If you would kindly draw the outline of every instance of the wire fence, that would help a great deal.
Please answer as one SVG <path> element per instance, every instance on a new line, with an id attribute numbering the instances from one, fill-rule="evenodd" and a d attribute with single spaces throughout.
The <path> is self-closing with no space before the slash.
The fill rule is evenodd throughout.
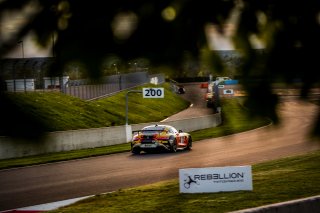
<path id="1" fill-rule="evenodd" d="M 35 84 L 37 84 L 37 79 L 15 79 L 5 80 L 5 87 L 6 91 L 11 92 L 35 92 L 44 91 L 48 92 L 53 91 L 59 91 L 68 95 L 79 98 L 85 100 L 91 100 L 109 96 L 118 92 L 141 85 L 148 83 L 160 84 L 166 82 L 163 74 L 150 75 L 146 72 L 140 72 L 136 73 L 124 74 L 104 77 L 102 81 L 97 82 L 93 82 L 89 80 L 69 80 L 68 76 L 58 77 L 46 77 L 43 81 L 44 88 L 35 89 Z"/>
<path id="2" fill-rule="evenodd" d="M 91 100 L 110 95 L 129 88 L 148 83 L 158 84 L 165 82 L 164 74 L 149 75 L 147 71 L 140 71 L 144 69 L 137 70 L 137 72 L 120 74 L 102 77 L 99 81 L 94 81 L 87 79 L 70 80 L 69 76 L 47 77 L 47 71 L 54 61 L 54 58 L 27 58 L 23 59 L 6 59 L 0 61 L 0 90 L 9 92 L 54 91 L 59 91 L 66 94 L 86 100 Z"/>
<path id="3" fill-rule="evenodd" d="M 159 84 L 165 82 L 165 78 L 162 74 L 150 75 L 146 72 L 139 72 L 135 73 L 131 73 L 127 74 L 116 75 L 105 77 L 101 83 L 92 83 L 85 80 L 70 81 L 65 84 L 64 93 L 86 100 L 90 100 L 108 96 L 120 91 L 148 83 Z"/>

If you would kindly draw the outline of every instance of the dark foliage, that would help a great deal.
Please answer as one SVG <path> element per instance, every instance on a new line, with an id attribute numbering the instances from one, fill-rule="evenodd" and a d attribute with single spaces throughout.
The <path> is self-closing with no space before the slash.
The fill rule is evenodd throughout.
<path id="1" fill-rule="evenodd" d="M 236 75 L 240 77 L 249 95 L 248 104 L 254 106 L 258 114 L 271 117 L 274 121 L 278 120 L 275 109 L 279 99 L 272 93 L 272 84 L 276 81 L 283 81 L 290 85 L 297 81 L 301 82 L 301 97 L 308 97 L 311 88 L 319 84 L 320 76 L 317 52 L 320 48 L 320 0 L 303 1 L 299 0 L 285 0 L 281 1 L 273 0 L 242 0 L 237 1 L 225 0 L 214 0 L 210 1 L 200 0 L 125 0 L 109 1 L 93 0 L 89 1 L 69 0 L 40 0 L 36 1 L 28 0 L 3 0 L 0 4 L 0 12 L 19 10 L 31 2 L 36 2 L 40 7 L 19 30 L 16 35 L 0 42 L 0 54 L 1 58 L 13 48 L 30 30 L 36 33 L 39 44 L 46 45 L 54 32 L 57 37 L 53 50 L 56 61 L 52 67 L 52 73 L 59 74 L 67 62 L 77 60 L 84 63 L 91 78 L 99 78 L 101 74 L 101 65 L 105 57 L 109 54 L 115 54 L 125 60 L 141 57 L 148 58 L 154 64 L 165 64 L 174 67 L 179 66 L 186 52 L 198 59 L 200 49 L 207 45 L 204 28 L 207 23 L 215 24 L 222 34 L 227 19 L 233 10 L 237 9 L 239 13 L 234 41 L 237 49 L 241 54 L 243 61 Z M 134 28 L 129 32 L 117 34 L 114 28 L 114 21 L 122 14 L 131 15 Z M 265 50 L 263 55 L 259 55 L 253 48 L 251 41 L 252 36 L 260 37 L 264 42 Z M 223 69 L 221 63 L 215 62 L 219 66 L 218 70 Z M 213 59 L 218 60 L 213 51 Z"/>

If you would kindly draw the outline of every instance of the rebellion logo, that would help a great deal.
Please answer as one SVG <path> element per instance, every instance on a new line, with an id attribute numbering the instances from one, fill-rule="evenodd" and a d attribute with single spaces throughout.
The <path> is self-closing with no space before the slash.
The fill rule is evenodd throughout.
<path id="1" fill-rule="evenodd" d="M 191 184 L 195 184 L 200 185 L 200 183 L 199 183 L 193 179 L 192 178 L 189 174 L 187 178 L 187 179 L 184 180 L 185 184 L 184 182 L 184 187 L 187 189 L 189 189 L 191 185 Z"/>

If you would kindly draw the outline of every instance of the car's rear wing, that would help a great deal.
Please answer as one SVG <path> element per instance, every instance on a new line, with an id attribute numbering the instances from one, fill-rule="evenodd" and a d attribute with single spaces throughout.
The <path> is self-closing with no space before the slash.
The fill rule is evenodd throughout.
<path id="1" fill-rule="evenodd" d="M 138 130 L 132 131 L 132 135 L 134 135 L 136 133 L 141 134 L 139 133 L 146 132 L 157 132 L 155 133 L 159 134 L 165 130 L 163 129 L 160 129 L 156 130 Z"/>

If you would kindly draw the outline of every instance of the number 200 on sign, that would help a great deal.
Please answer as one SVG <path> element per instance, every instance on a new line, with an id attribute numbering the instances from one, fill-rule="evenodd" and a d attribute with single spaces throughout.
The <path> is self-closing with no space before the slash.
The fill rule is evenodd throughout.
<path id="1" fill-rule="evenodd" d="M 164 98 L 164 88 L 143 88 L 143 98 Z"/>

